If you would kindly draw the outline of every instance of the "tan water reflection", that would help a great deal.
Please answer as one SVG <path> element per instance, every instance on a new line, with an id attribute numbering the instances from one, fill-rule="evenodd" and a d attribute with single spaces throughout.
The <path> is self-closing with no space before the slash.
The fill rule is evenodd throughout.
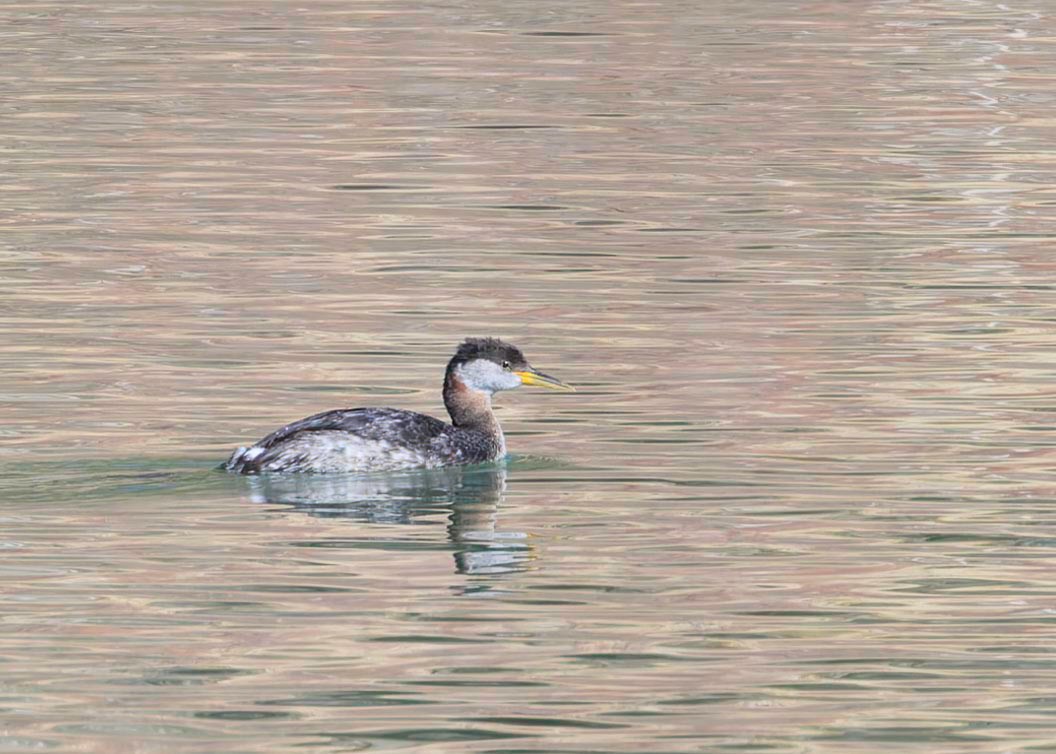
<path id="1" fill-rule="evenodd" d="M 1048 5 L 975 1 L 445 4 L 306 2 L 56 3 L 2 3 L 0 187 L 0 472 L 6 493 L 0 512 L 0 747 L 7 750 L 216 752 L 388 749 L 464 752 L 1026 752 L 1052 749 L 1055 525 L 1052 473 L 1052 107 L 1056 81 Z M 382 480 L 247 481 L 211 470 L 239 441 L 327 407 L 388 404 L 438 414 L 442 367 L 458 339 L 485 334 L 505 336 L 582 390 L 574 396 L 504 394 L 498 405 L 514 458 L 508 467 Z"/>

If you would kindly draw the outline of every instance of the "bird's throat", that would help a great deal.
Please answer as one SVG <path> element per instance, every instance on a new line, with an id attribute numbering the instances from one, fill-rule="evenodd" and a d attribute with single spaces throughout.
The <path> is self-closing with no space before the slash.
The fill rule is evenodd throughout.
<path id="1" fill-rule="evenodd" d="M 471 389 L 456 376 L 452 374 L 445 381 L 443 392 L 444 402 L 453 424 L 459 428 L 474 429 L 492 434 L 502 434 L 492 409 L 491 396 L 487 393 Z"/>

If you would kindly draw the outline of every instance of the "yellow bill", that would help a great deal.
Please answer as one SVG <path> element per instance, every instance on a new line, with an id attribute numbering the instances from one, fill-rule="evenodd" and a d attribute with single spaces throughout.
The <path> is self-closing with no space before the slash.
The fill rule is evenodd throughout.
<path id="1" fill-rule="evenodd" d="M 522 384 L 527 385 L 542 386 L 550 389 L 566 391 L 574 391 L 575 388 L 551 376 L 533 369 L 525 371 L 518 371 L 514 372 L 521 380 Z"/>

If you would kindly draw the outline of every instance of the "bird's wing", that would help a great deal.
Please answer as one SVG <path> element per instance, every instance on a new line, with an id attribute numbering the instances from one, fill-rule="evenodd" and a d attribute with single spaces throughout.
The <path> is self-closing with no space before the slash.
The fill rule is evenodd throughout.
<path id="1" fill-rule="evenodd" d="M 385 408 L 355 408 L 331 410 L 293 422 L 275 431 L 256 443 L 254 447 L 271 448 L 298 433 L 320 431 L 339 431 L 351 433 L 366 439 L 390 440 L 408 444 L 423 444 L 453 428 L 449 424 L 427 415 L 409 411 Z"/>

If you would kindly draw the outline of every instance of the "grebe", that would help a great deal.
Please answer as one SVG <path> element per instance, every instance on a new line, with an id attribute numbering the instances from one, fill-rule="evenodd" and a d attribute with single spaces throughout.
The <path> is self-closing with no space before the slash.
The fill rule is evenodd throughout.
<path id="1" fill-rule="evenodd" d="M 523 384 L 562 390 L 574 390 L 562 381 L 531 368 L 519 348 L 495 338 L 468 338 L 461 344 L 447 365 L 442 394 L 452 424 L 417 412 L 388 408 L 362 408 L 330 410 L 292 423 L 272 433 L 248 448 L 239 447 L 225 464 L 226 470 L 247 474 L 266 472 L 366 472 L 472 464 L 502 459 L 506 453 L 504 435 L 490 406 L 493 393 L 516 388 Z"/>

